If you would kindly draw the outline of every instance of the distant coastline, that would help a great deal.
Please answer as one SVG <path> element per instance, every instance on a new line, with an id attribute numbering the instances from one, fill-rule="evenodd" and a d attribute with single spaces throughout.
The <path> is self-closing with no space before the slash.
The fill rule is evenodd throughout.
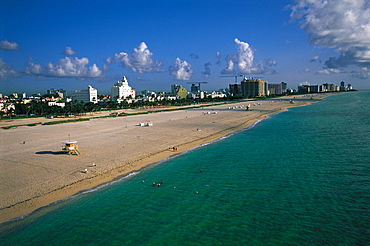
<path id="1" fill-rule="evenodd" d="M 70 197 L 84 190 L 93 188 L 173 156 L 206 143 L 214 141 L 234 132 L 247 128 L 269 115 L 283 111 L 290 107 L 303 106 L 339 93 L 320 94 L 297 95 L 258 101 L 244 101 L 228 105 L 224 104 L 201 108 L 197 108 L 123 117 L 116 117 L 101 119 L 92 119 L 88 121 L 56 125 L 39 125 L 32 127 L 23 126 L 16 128 L 2 131 L 3 164 L 1 164 L 2 171 L 0 178 L 4 180 L 3 185 L 0 204 L 0 223 L 20 217 L 50 203 Z M 66 139 L 69 134 L 79 142 L 82 156 L 71 156 L 59 154 L 61 142 Z M 152 122 L 152 127 L 139 127 L 138 122 Z M 22 120 L 22 124 L 33 124 L 27 120 Z M 245 109 L 249 103 L 250 111 Z M 89 172 L 83 173 L 86 168 Z"/>

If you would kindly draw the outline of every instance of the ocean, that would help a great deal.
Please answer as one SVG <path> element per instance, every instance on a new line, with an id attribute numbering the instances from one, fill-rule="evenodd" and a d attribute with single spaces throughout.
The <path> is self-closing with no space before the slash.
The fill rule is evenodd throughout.
<path id="1" fill-rule="evenodd" d="M 194 149 L 174 158 L 161 162 L 97 189 L 86 191 L 74 197 L 43 208 L 17 221 L 0 224 L 0 245 L 286 245 L 370 245 L 370 91 L 360 91 L 331 96 L 307 106 L 291 108 L 259 122 L 252 127 L 228 136 L 220 140 Z M 153 186 L 153 182 L 162 184 Z"/>

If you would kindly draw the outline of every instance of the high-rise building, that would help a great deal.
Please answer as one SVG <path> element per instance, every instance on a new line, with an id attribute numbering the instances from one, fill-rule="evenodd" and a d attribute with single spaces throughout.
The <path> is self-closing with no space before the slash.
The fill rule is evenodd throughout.
<path id="1" fill-rule="evenodd" d="M 180 85 L 174 84 L 172 85 L 171 86 L 171 94 L 175 95 L 177 92 L 182 86 Z"/>
<path id="2" fill-rule="evenodd" d="M 322 92 L 322 86 L 320 85 L 310 85 L 309 88 L 309 92 L 312 93 L 317 93 Z"/>
<path id="3" fill-rule="evenodd" d="M 85 103 L 91 102 L 96 103 L 98 102 L 98 95 L 97 90 L 90 85 L 88 85 L 88 89 L 81 90 L 79 91 L 77 90 L 72 92 L 71 95 L 73 101 L 81 101 Z"/>
<path id="4" fill-rule="evenodd" d="M 284 94 L 283 93 L 282 83 L 280 84 L 268 84 L 268 88 L 269 94 L 278 95 Z"/>
<path id="5" fill-rule="evenodd" d="M 177 96 L 177 97 L 182 99 L 187 98 L 187 90 L 180 85 L 174 84 L 175 85 L 171 85 L 171 92 L 172 94 Z"/>
<path id="6" fill-rule="evenodd" d="M 298 92 L 303 94 L 312 93 L 319 93 L 325 91 L 323 85 L 314 85 L 304 84 L 300 84 L 302 85 L 298 86 Z"/>
<path id="7" fill-rule="evenodd" d="M 346 91 L 351 90 L 349 88 L 350 84 L 347 85 L 349 86 L 346 86 L 344 81 L 343 80 L 340 84 L 339 91 Z"/>
<path id="8" fill-rule="evenodd" d="M 338 91 L 339 91 L 339 87 L 334 84 L 324 83 L 323 86 L 323 91 L 331 92 Z"/>
<path id="9" fill-rule="evenodd" d="M 300 93 L 305 94 L 310 93 L 310 88 L 309 86 L 311 85 L 302 84 L 298 86 L 298 93 Z"/>
<path id="10" fill-rule="evenodd" d="M 191 93 L 200 93 L 200 84 L 193 83 L 191 86 Z"/>
<path id="11" fill-rule="evenodd" d="M 230 94 L 232 94 L 234 96 L 241 96 L 242 94 L 241 88 L 241 84 L 238 84 L 234 83 L 236 84 L 229 84 L 229 88 Z"/>
<path id="12" fill-rule="evenodd" d="M 281 82 L 282 86 L 282 93 L 286 93 L 287 91 L 287 83 L 285 82 Z"/>
<path id="13" fill-rule="evenodd" d="M 268 95 L 268 85 L 267 81 L 262 80 L 258 79 L 250 79 L 244 78 L 241 82 L 241 89 L 243 96 L 248 98 L 253 97 L 257 97 L 264 96 Z"/>
<path id="14" fill-rule="evenodd" d="M 111 89 L 112 98 L 117 100 L 118 101 L 125 99 L 131 96 L 131 98 L 135 98 L 136 94 L 136 91 L 129 86 L 127 78 L 124 76 L 121 81 L 117 81 Z"/>

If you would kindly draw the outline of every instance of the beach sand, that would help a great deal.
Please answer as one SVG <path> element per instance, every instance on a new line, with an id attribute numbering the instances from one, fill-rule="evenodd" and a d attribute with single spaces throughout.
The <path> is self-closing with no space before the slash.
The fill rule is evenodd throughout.
<path id="1" fill-rule="evenodd" d="M 4 222 L 31 212 L 38 208 L 71 196 L 83 190 L 89 189 L 111 181 L 116 178 L 192 148 L 217 139 L 228 134 L 247 127 L 271 114 L 284 110 L 289 107 L 299 106 L 314 102 L 330 94 L 314 94 L 312 100 L 310 95 L 284 97 L 276 99 L 256 101 L 247 101 L 236 103 L 219 105 L 208 107 L 121 117 L 94 119 L 83 122 L 53 125 L 23 126 L 6 130 L 0 129 L 1 136 L 0 187 L 0 222 Z M 69 135 L 72 140 L 77 140 L 81 155 L 69 155 L 61 153 L 62 141 L 69 139 Z M 36 119 L 0 122 L 0 126 L 12 124 L 28 124 Z M 153 126 L 139 126 L 140 122 L 153 124 Z M 239 107 L 251 104 L 250 111 Z M 290 99 L 294 99 L 294 104 L 290 103 Z M 173 147 L 178 149 L 174 152 Z"/>

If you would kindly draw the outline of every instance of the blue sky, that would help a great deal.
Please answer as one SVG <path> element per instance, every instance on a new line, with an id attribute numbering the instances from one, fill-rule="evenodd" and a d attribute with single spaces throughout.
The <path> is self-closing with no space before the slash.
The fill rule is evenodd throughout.
<path id="1" fill-rule="evenodd" d="M 127 76 L 130 86 L 138 90 L 170 91 L 171 84 L 180 84 L 189 89 L 189 82 L 206 81 L 202 89 L 211 91 L 227 87 L 236 80 L 232 77 L 219 77 L 228 75 L 243 74 L 249 77 L 261 77 L 271 83 L 287 82 L 289 87 L 296 88 L 301 83 L 321 84 L 326 82 L 338 84 L 343 80 L 358 89 L 370 89 L 370 2 L 366 0 L 335 0 L 330 1 L 310 0 L 172 0 L 70 1 L 38 0 L 34 1 L 2 0 L 0 4 L 1 25 L 0 42 L 0 92 L 4 94 L 25 92 L 30 93 L 38 92 L 45 93 L 48 88 L 62 88 L 69 91 L 84 89 L 91 84 L 101 94 L 109 94 L 111 86 L 123 76 Z"/>

